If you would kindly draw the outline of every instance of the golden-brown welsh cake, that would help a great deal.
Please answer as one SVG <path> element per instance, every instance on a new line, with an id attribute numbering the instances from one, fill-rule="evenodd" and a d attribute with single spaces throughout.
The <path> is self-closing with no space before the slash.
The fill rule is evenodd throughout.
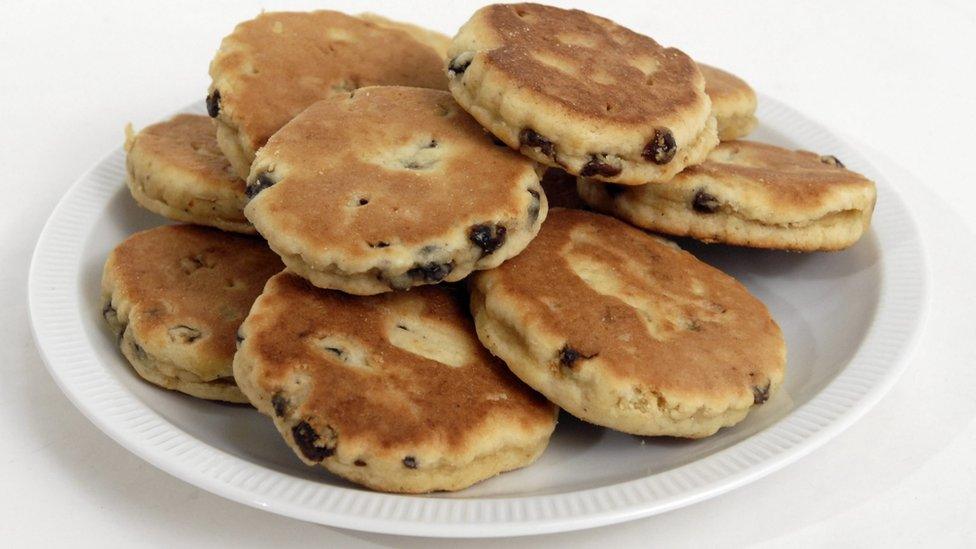
<path id="1" fill-rule="evenodd" d="M 787 355 L 782 333 L 763 304 L 733 278 L 701 262 L 674 244 L 605 216 L 583 211 L 554 208 L 538 236 L 523 253 L 495 269 L 472 276 L 470 305 L 481 342 L 521 379 L 568 412 L 589 422 L 636 435 L 662 435 L 699 438 L 741 421 L 753 406 L 764 403 L 781 385 Z"/>
<path id="2" fill-rule="evenodd" d="M 244 192 L 245 182 L 236 173 L 217 145 L 214 125 L 208 117 L 182 113 L 166 121 L 151 125 L 134 134 L 128 127 L 125 147 L 126 153 L 127 184 L 134 199 L 146 209 L 173 220 L 212 226 L 225 230 L 244 233 L 254 233 L 254 229 L 244 216 L 243 209 L 246 198 Z"/>
<path id="3" fill-rule="evenodd" d="M 835 156 L 796 151 L 750 141 L 725 141 L 709 155 L 708 161 L 684 171 L 667 184 L 651 184 L 636 187 L 610 186 L 580 178 L 578 189 L 581 197 L 596 210 L 609 213 L 640 227 L 675 236 L 688 236 L 704 241 L 744 246 L 809 252 L 844 249 L 856 243 L 868 229 L 876 199 L 875 183 L 860 174 L 846 169 Z"/>
<path id="4" fill-rule="evenodd" d="M 269 277 L 283 269 L 280 259 L 259 239 L 192 225 L 173 225 L 158 227 L 132 235 L 112 251 L 105 265 L 102 282 L 103 314 L 110 327 L 117 333 L 122 352 L 140 376 L 152 383 L 200 398 L 233 402 L 247 402 L 233 380 L 232 367 L 237 329 Z"/>
<path id="5" fill-rule="evenodd" d="M 623 184 L 642 184 L 649 181 L 666 181 L 685 167 L 701 162 L 718 141 L 704 79 L 695 62 L 678 49 L 663 47 L 652 39 L 629 30 L 609 20 L 576 10 L 567 10 L 535 4 L 496 4 L 479 9 L 455 36 L 449 51 L 449 88 L 459 104 L 502 141 L 543 164 L 559 167 L 571 173 Z"/>
<path id="6" fill-rule="evenodd" d="M 391 22 L 380 23 L 331 11 L 309 12 L 268 12 L 240 24 L 223 41 L 210 66 L 212 81 L 207 99 L 209 115 L 217 119 L 217 136 L 220 147 L 242 179 L 247 176 L 255 153 L 271 135 L 304 109 L 318 100 L 346 95 L 354 89 L 374 85 L 399 85 L 446 89 L 442 53 L 431 47 L 429 39 L 418 39 L 413 33 L 393 26 Z"/>
<path id="7" fill-rule="evenodd" d="M 705 90 L 712 103 L 712 112 L 716 118 L 718 135 L 721 141 L 735 140 L 746 136 L 754 129 L 758 122 L 755 113 L 757 105 L 757 98 L 753 89 L 742 79 L 726 71 L 705 64 L 699 63 L 699 67 L 705 79 Z"/>
<path id="8" fill-rule="evenodd" d="M 479 344 L 459 291 L 444 284 L 362 298 L 316 287 L 287 270 L 271 279 L 241 328 L 242 342 L 234 362 L 234 376 L 251 403 L 272 419 L 288 445 L 307 465 L 319 464 L 341 477 L 377 490 L 410 493 L 460 489 L 503 472 L 528 465 L 542 453 L 555 426 L 557 408 L 520 382 Z"/>
<path id="9" fill-rule="evenodd" d="M 547 215 L 547 202 L 540 185 L 534 161 L 498 144 L 443 91 L 402 87 L 361 88 L 341 99 L 324 100 L 314 104 L 276 133 L 259 152 L 248 180 L 246 215 L 290 269 L 320 286 L 363 296 L 463 278 L 474 270 L 490 269 L 523 250 Z"/>

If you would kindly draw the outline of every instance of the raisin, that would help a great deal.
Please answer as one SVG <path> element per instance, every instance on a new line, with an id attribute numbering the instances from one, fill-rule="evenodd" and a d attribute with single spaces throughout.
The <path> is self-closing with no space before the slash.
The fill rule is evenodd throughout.
<path id="1" fill-rule="evenodd" d="M 245 338 L 244 337 L 241 333 L 239 329 L 235 335 L 235 340 L 238 346 L 243 342 Z"/>
<path id="2" fill-rule="evenodd" d="M 418 465 L 416 458 L 412 456 L 406 456 L 402 461 L 404 466 L 410 469 L 417 469 Z"/>
<path id="3" fill-rule="evenodd" d="M 527 192 L 532 196 L 532 201 L 528 209 L 528 212 L 530 220 L 530 224 L 534 224 L 538 217 L 541 209 L 541 198 L 539 192 L 530 188 Z"/>
<path id="4" fill-rule="evenodd" d="M 131 344 L 131 347 L 137 359 L 138 360 L 143 361 L 148 359 L 148 356 L 144 348 L 133 340 Z"/>
<path id="5" fill-rule="evenodd" d="M 248 184 L 245 190 L 246 196 L 250 199 L 252 199 L 262 191 L 272 186 L 276 183 L 268 173 L 263 173 L 258 176 L 253 184 Z"/>
<path id="6" fill-rule="evenodd" d="M 568 368 L 572 368 L 579 359 L 590 359 L 595 357 L 598 353 L 588 354 L 590 355 L 584 354 L 578 350 L 573 348 L 567 344 L 558 352 L 558 358 L 561 365 Z"/>
<path id="7" fill-rule="evenodd" d="M 823 163 L 841 168 L 845 168 L 845 166 L 836 156 L 830 155 L 824 155 L 820 157 L 820 161 Z"/>
<path id="8" fill-rule="evenodd" d="M 354 465 L 358 467 L 363 467 L 367 465 L 367 464 L 364 460 L 360 459 L 358 459 L 354 461 Z"/>
<path id="9" fill-rule="evenodd" d="M 622 169 L 619 165 L 615 165 L 608 162 L 608 156 L 604 154 L 600 155 L 591 155 L 590 160 L 580 169 L 580 175 L 586 177 L 597 175 L 605 177 L 614 177 L 620 174 Z"/>
<path id="10" fill-rule="evenodd" d="M 754 404 L 758 405 L 762 404 L 767 401 L 769 397 L 770 385 L 768 382 L 764 387 L 754 386 L 753 385 L 752 390 L 754 397 Z"/>
<path id="11" fill-rule="evenodd" d="M 391 245 L 388 242 L 384 241 L 379 241 L 375 243 L 368 243 L 369 247 L 374 248 L 385 248 Z"/>
<path id="12" fill-rule="evenodd" d="M 450 61 L 448 68 L 449 77 L 455 77 L 463 74 L 470 65 L 473 59 L 473 55 L 469 51 L 464 53 L 460 54 Z"/>
<path id="13" fill-rule="evenodd" d="M 206 97 L 206 106 L 209 117 L 215 118 L 219 115 L 220 109 L 220 100 L 221 98 L 219 90 L 215 90 Z"/>
<path id="14" fill-rule="evenodd" d="M 668 128 L 656 128 L 652 138 L 645 147 L 642 153 L 643 158 L 656 164 L 661 165 L 669 163 L 675 156 L 677 149 L 676 142 L 672 133 Z"/>
<path id="15" fill-rule="evenodd" d="M 526 128 L 520 131 L 519 137 L 520 145 L 532 148 L 537 148 L 544 155 L 554 160 L 556 155 L 555 145 L 550 141 L 532 129 Z"/>
<path id="16" fill-rule="evenodd" d="M 283 396 L 281 392 L 276 392 L 272 397 L 271 401 L 273 409 L 276 415 L 281 418 L 285 417 L 286 412 L 288 407 L 288 403 L 287 399 Z"/>
<path id="17" fill-rule="evenodd" d="M 117 321 L 117 311 L 109 301 L 103 306 L 102 313 L 103 317 L 109 322 L 113 322 Z"/>
<path id="18" fill-rule="evenodd" d="M 482 256 L 489 255 L 499 248 L 505 243 L 507 230 L 504 226 L 479 224 L 472 226 L 469 232 L 469 239 L 482 250 Z"/>
<path id="19" fill-rule="evenodd" d="M 336 347 L 325 347 L 325 350 L 330 352 L 336 355 L 337 357 L 342 358 L 343 358 L 344 353 L 345 354 L 343 349 Z"/>
<path id="20" fill-rule="evenodd" d="M 432 262 L 412 268 L 407 273 L 411 278 L 424 280 L 424 282 L 433 283 L 439 282 L 445 278 L 453 269 L 453 263 L 445 263 L 441 264 Z"/>
<path id="21" fill-rule="evenodd" d="M 581 354 L 576 350 L 566 345 L 559 352 L 559 361 L 563 366 L 572 367 L 577 360 L 581 358 Z"/>
<path id="22" fill-rule="evenodd" d="M 334 454 L 334 448 L 323 445 L 321 446 L 315 444 L 320 441 L 320 435 L 305 421 L 301 421 L 292 428 L 292 434 L 295 441 L 304 456 L 311 461 L 321 461 Z"/>
<path id="23" fill-rule="evenodd" d="M 714 213 L 719 209 L 720 204 L 717 198 L 712 195 L 701 190 L 696 192 L 696 193 L 692 201 L 692 207 L 696 212 L 709 214 Z"/>

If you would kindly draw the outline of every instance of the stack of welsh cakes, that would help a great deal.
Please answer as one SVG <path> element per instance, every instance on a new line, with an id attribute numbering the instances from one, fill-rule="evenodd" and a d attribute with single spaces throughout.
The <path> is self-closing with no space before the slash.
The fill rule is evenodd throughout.
<path id="1" fill-rule="evenodd" d="M 474 13 L 453 37 L 373 15 L 352 16 L 330 11 L 261 14 L 226 35 L 210 66 L 209 117 L 183 114 L 126 135 L 127 182 L 133 198 L 144 208 L 180 223 L 132 234 L 109 255 L 103 275 L 104 316 L 132 368 L 148 382 L 198 398 L 252 405 L 272 421 L 298 459 L 375 490 L 411 493 L 458 489 L 537 460 L 554 434 L 559 409 L 594 424 L 636 435 L 700 438 L 737 423 L 778 392 L 787 360 L 784 336 L 764 305 L 734 278 L 696 259 L 660 234 L 723 244 L 808 252 L 849 248 L 866 232 L 875 200 L 874 184 L 829 156 L 742 140 L 756 125 L 756 95 L 742 80 L 599 16 L 534 4 L 490 5 Z"/>

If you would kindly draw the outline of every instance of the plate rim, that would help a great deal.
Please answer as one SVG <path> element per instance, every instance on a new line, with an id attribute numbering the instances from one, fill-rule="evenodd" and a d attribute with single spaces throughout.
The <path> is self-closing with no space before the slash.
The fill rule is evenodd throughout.
<path id="1" fill-rule="evenodd" d="M 778 100 L 759 94 L 759 119 L 784 115 L 798 122 L 789 136 L 798 140 L 826 140 L 842 151 L 845 162 L 870 176 L 884 191 L 884 216 L 891 219 L 878 239 L 908 243 L 881 253 L 881 287 L 874 316 L 857 350 L 837 376 L 805 403 L 764 429 L 724 449 L 675 468 L 636 479 L 587 489 L 533 496 L 459 499 L 388 494 L 323 484 L 270 469 L 220 450 L 176 427 L 134 396 L 98 361 L 80 319 L 84 306 L 79 286 L 81 250 L 88 233 L 75 225 L 81 220 L 93 223 L 110 192 L 117 192 L 121 171 L 113 188 L 101 189 L 103 197 L 86 188 L 98 172 L 109 170 L 122 147 L 115 148 L 87 170 L 68 188 L 46 221 L 32 253 L 28 277 L 28 311 L 33 338 L 47 370 L 68 399 L 103 432 L 132 453 L 173 476 L 224 498 L 293 518 L 338 527 L 388 534 L 441 537 L 496 537 L 560 532 L 596 527 L 659 514 L 725 493 L 769 474 L 805 456 L 853 424 L 886 394 L 904 371 L 916 348 L 929 311 L 929 263 L 918 222 L 897 188 L 839 134 Z M 201 112 L 203 107 L 196 102 L 178 112 Z M 879 227 L 878 210 L 871 227 Z"/>

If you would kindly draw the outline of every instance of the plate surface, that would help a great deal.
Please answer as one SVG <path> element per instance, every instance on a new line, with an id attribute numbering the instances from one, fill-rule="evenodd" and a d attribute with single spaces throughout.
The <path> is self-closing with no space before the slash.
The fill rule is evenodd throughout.
<path id="1" fill-rule="evenodd" d="M 877 182 L 879 197 L 871 231 L 851 250 L 828 254 L 793 254 L 679 242 L 700 258 L 737 277 L 768 306 L 786 336 L 789 357 L 783 390 L 740 424 L 699 442 L 634 437 L 587 425 L 563 414 L 549 448 L 537 463 L 454 494 L 402 496 L 369 492 L 299 462 L 279 437 L 271 421 L 249 408 L 210 403 L 156 388 L 142 381 L 124 361 L 101 317 L 99 284 L 103 262 L 110 250 L 132 232 L 167 222 L 135 205 L 124 186 L 124 152 L 117 148 L 73 185 L 52 213 L 34 251 L 29 280 L 31 319 L 37 345 L 52 375 L 67 396 L 94 424 L 126 448 L 160 468 L 192 484 L 235 501 L 307 521 L 374 532 L 436 536 L 502 536 L 574 530 L 643 517 L 687 505 L 743 485 L 800 458 L 851 424 L 885 393 L 903 369 L 924 317 L 926 272 L 920 236 L 908 210 L 895 189 L 856 152 L 828 130 L 773 99 L 760 96 L 759 127 L 751 139 L 833 155 Z M 186 110 L 203 114 L 202 104 Z"/>

